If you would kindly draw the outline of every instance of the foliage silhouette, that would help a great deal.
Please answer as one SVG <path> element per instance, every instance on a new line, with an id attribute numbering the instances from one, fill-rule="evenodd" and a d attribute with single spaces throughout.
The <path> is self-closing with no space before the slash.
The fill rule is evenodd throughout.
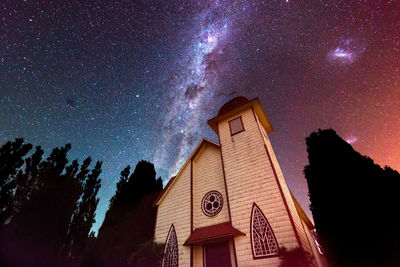
<path id="1" fill-rule="evenodd" d="M 280 256 L 279 257 L 281 261 L 279 267 L 306 267 L 313 266 L 316 264 L 313 264 L 312 256 L 307 252 L 301 248 L 298 247 L 294 249 L 289 250 L 284 247 L 280 247 L 279 252 Z"/>
<path id="2" fill-rule="evenodd" d="M 333 265 L 342 266 L 398 266 L 400 262 L 400 228 L 398 224 L 396 212 L 400 202 L 397 196 L 400 185 L 400 174 L 396 171 L 387 166 L 383 169 L 366 156 L 362 156 L 332 130 L 328 129 L 312 133 L 306 140 L 309 163 L 304 170 L 308 185 L 311 204 L 310 206 L 319 238 L 328 259 Z"/>
<path id="3" fill-rule="evenodd" d="M 44 152 L 39 145 L 31 155 L 27 154 L 32 148 L 32 144 L 25 144 L 22 138 L 4 144 L 0 149 L 0 266 L 154 266 L 158 265 L 162 254 L 162 246 L 153 244 L 152 240 L 157 209 L 152 205 L 162 189 L 161 177 L 157 179 L 153 164 L 146 161 L 140 161 L 131 175 L 129 166 L 122 171 L 115 195 L 111 198 L 107 214 L 97 239 L 90 230 L 94 222 L 95 213 L 99 200 L 97 196 L 101 182 L 99 178 L 102 162 L 97 162 L 92 170 L 90 169 L 91 157 L 86 158 L 81 165 L 74 159 L 69 165 L 67 154 L 71 148 L 70 144 L 54 149 L 46 159 L 42 160 Z"/>
<path id="4" fill-rule="evenodd" d="M 60 148 L 54 148 L 50 155 L 42 161 L 43 151 L 39 145 L 31 156 L 25 158 L 32 146 L 31 144 L 24 144 L 22 137 L 13 142 L 7 142 L 0 149 L 0 162 L 1 176 L 0 199 L 7 200 L 1 203 L 6 206 L 0 211 L 1 222 L 0 229 L 0 266 L 59 266 L 69 264 L 65 249 L 72 240 L 68 234 L 73 228 L 75 235 L 79 237 L 73 240 L 75 245 L 82 245 L 84 239 L 88 239 L 88 233 L 94 220 L 94 214 L 98 201 L 96 197 L 100 184 L 98 177 L 101 172 L 101 162 L 98 162 L 92 172 L 87 176 L 90 159 L 85 161 L 78 174 L 79 165 L 76 159 L 68 166 L 67 152 L 71 149 L 70 143 Z M 71 218 L 81 223 L 75 225 L 71 224 Z"/>
<path id="5" fill-rule="evenodd" d="M 146 242 L 142 243 L 131 255 L 128 259 L 128 263 L 132 266 L 141 267 L 156 267 L 160 266 L 160 262 L 162 261 L 163 254 L 164 244 L 156 244 L 153 239 L 151 239 Z"/>
<path id="6" fill-rule="evenodd" d="M 136 251 L 142 247 L 146 248 L 145 243 L 152 239 L 154 229 L 156 210 L 153 204 L 159 193 L 162 189 L 162 183 L 161 178 L 156 179 L 156 175 L 153 164 L 142 160 L 137 165 L 133 173 L 130 176 L 130 168 L 128 165 L 121 173 L 121 178 L 117 185 L 117 189 L 115 194 L 110 201 L 110 207 L 106 214 L 105 219 L 99 231 L 96 243 L 92 251 L 88 252 L 88 257 L 82 260 L 90 265 L 103 266 L 135 266 L 133 262 L 145 260 L 131 255 Z M 136 254 L 145 256 L 148 250 L 144 249 L 144 254 Z"/>
<path id="7" fill-rule="evenodd" d="M 24 156 L 31 150 L 32 146 L 31 144 L 24 144 L 23 138 L 17 138 L 14 142 L 9 141 L 3 145 L 0 149 L 0 230 L 6 222 L 10 219 L 13 213 L 13 199 L 14 191 L 17 187 L 17 181 L 16 176 L 19 169 L 24 163 Z M 21 174 L 19 174 L 19 180 L 22 182 Z"/>
<path id="8" fill-rule="evenodd" d="M 62 260 L 61 249 L 66 242 L 66 235 L 69 225 L 71 216 L 75 208 L 76 203 L 81 193 L 81 189 L 77 180 L 70 176 L 62 175 L 62 172 L 67 163 L 67 153 L 72 147 L 68 144 L 61 148 L 55 148 L 47 159 L 39 164 L 38 182 L 29 199 L 25 200 L 20 210 L 7 227 L 7 232 L 5 233 L 2 245 L 7 245 L 7 259 L 10 265 L 25 266 L 51 266 Z"/>
<path id="9" fill-rule="evenodd" d="M 95 213 L 99 200 L 97 194 L 101 185 L 101 180 L 98 178 L 101 172 L 101 168 L 102 162 L 97 162 L 94 168 L 88 176 L 88 165 L 89 167 L 91 160 L 90 156 L 84 161 L 79 174 L 76 176 L 83 187 L 83 193 L 77 207 L 74 212 L 68 233 L 68 237 L 69 247 L 68 251 L 71 258 L 75 259 L 80 257 L 85 246 L 85 242 L 87 241 L 91 227 L 95 221 Z M 87 176 L 87 178 L 83 178 Z"/>

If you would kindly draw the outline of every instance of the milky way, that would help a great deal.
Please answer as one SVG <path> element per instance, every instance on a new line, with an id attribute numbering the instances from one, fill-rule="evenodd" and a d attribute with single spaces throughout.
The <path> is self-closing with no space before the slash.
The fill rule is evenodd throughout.
<path id="1" fill-rule="evenodd" d="M 302 171 L 307 159 L 304 138 L 316 129 L 331 127 L 357 150 L 371 157 L 378 163 L 400 169 L 400 118 L 400 4 L 396 1 L 308 1 L 117 1 L 87 1 L 2 1 L 0 12 L 0 143 L 20 136 L 36 145 L 42 145 L 48 154 L 54 146 L 72 143 L 71 158 L 83 159 L 89 155 L 95 160 L 103 160 L 102 186 L 95 230 L 100 226 L 122 169 L 129 164 L 134 165 L 143 158 L 154 163 L 158 174 L 166 181 L 177 172 L 202 137 L 217 141 L 217 137 L 205 122 L 216 115 L 220 106 L 235 96 L 259 97 L 275 129 L 270 137 L 289 186 L 304 208 L 308 206 L 307 188 Z"/>
<path id="2" fill-rule="evenodd" d="M 166 107 L 166 113 L 163 126 L 162 139 L 164 143 L 154 156 L 153 159 L 157 166 L 164 167 L 168 170 L 168 176 L 175 175 L 188 156 L 188 154 L 195 144 L 199 139 L 201 128 L 207 117 L 211 118 L 215 109 L 209 107 L 215 104 L 216 93 L 219 92 L 216 80 L 222 69 L 221 67 L 215 68 L 215 55 L 224 54 L 224 48 L 229 37 L 229 21 L 227 18 L 209 19 L 210 13 L 219 12 L 222 6 L 217 3 L 213 3 L 193 19 L 197 26 L 194 30 L 191 38 L 192 42 L 188 46 L 184 56 L 181 58 L 178 66 L 182 68 L 179 74 L 175 76 L 172 84 L 168 84 L 167 90 L 172 98 L 169 101 L 174 104 Z"/>

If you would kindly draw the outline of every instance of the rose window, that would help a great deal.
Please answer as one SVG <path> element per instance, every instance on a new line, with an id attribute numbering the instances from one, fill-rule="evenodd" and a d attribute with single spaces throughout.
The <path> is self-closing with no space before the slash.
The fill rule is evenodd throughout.
<path id="1" fill-rule="evenodd" d="M 223 198 L 221 194 L 217 191 L 210 191 L 203 197 L 202 204 L 202 209 L 205 215 L 210 216 L 214 216 L 218 214 L 221 210 L 223 205 Z"/>

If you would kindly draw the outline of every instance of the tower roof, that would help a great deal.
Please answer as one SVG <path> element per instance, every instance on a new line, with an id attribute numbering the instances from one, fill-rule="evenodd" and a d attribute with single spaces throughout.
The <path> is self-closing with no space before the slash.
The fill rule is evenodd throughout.
<path id="1" fill-rule="evenodd" d="M 236 108 L 248 103 L 250 101 L 245 97 L 241 96 L 237 96 L 239 97 L 236 97 L 226 103 L 220 108 L 217 116 L 220 116 L 233 110 L 236 109 Z"/>
<path id="2" fill-rule="evenodd" d="M 223 105 L 220 109 L 216 117 L 212 118 L 213 119 L 208 120 L 208 123 L 213 130 L 218 134 L 218 122 L 234 115 L 238 113 L 247 109 L 251 109 L 255 112 L 262 126 L 263 126 L 267 133 L 272 132 L 273 128 L 271 122 L 270 122 L 260 101 L 259 98 L 255 98 L 249 101 L 246 97 L 240 96 L 235 98 L 234 98 Z"/>

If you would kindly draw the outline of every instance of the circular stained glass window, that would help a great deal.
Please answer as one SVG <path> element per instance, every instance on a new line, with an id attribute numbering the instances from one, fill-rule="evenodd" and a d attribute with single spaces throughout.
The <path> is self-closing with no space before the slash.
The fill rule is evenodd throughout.
<path id="1" fill-rule="evenodd" d="M 214 190 L 207 193 L 206 194 L 203 198 L 202 203 L 202 209 L 205 215 L 210 216 L 214 216 L 218 214 L 221 210 L 223 205 L 223 198 L 221 194 L 217 191 Z"/>

